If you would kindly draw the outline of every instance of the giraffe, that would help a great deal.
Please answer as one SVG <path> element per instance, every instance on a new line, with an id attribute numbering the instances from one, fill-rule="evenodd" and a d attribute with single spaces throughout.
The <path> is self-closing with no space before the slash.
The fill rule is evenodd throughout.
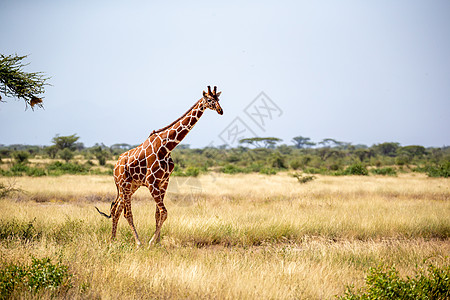
<path id="1" fill-rule="evenodd" d="M 164 205 L 164 198 L 168 184 L 170 175 L 174 167 L 174 163 L 171 157 L 171 151 L 178 145 L 194 126 L 207 108 L 217 111 L 221 116 L 224 112 L 219 104 L 219 97 L 222 92 L 217 92 L 217 87 L 214 86 L 213 92 L 208 85 L 208 92 L 203 91 L 203 97 L 194 104 L 186 113 L 169 125 L 156 131 L 151 132 L 150 136 L 140 145 L 120 155 L 114 169 L 114 179 L 117 190 L 117 198 L 112 202 L 109 215 L 100 211 L 97 207 L 95 207 L 100 214 L 108 218 L 112 218 L 112 223 L 111 242 L 115 239 L 118 221 L 122 211 L 131 228 L 136 243 L 139 247 L 141 243 L 133 222 L 133 217 L 131 209 L 131 197 L 139 187 L 144 186 L 148 188 L 156 203 L 156 213 L 155 211 L 156 229 L 148 245 L 153 245 L 160 242 L 160 233 L 162 225 L 167 218 L 167 210 Z"/>

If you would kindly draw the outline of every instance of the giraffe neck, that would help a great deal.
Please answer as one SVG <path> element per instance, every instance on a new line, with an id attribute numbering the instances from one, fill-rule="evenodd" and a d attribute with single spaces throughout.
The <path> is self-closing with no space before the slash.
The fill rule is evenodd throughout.
<path id="1" fill-rule="evenodd" d="M 160 130 L 159 135 L 162 140 L 162 146 L 165 146 L 169 152 L 173 150 L 185 137 L 194 126 L 200 118 L 205 110 L 205 106 L 203 104 L 203 99 L 201 99 L 195 103 L 194 106 L 178 119 L 168 126 Z"/>

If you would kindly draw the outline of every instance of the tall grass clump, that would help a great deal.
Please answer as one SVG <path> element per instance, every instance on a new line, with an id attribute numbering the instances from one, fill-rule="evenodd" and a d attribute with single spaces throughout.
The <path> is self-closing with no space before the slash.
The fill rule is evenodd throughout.
<path id="1" fill-rule="evenodd" d="M 29 221 L 23 221 L 16 219 L 10 220 L 0 220 L 0 241 L 2 240 L 15 239 L 19 239 L 25 241 L 30 241 L 35 240 L 41 238 L 42 232 L 37 229 L 34 225 L 35 220 Z"/>

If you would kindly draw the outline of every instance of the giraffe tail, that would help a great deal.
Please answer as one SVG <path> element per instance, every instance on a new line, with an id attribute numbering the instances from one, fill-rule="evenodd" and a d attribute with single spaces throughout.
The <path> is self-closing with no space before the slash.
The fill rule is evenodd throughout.
<path id="1" fill-rule="evenodd" d="M 96 210 L 103 216 L 107 218 L 111 218 L 111 215 L 112 214 L 108 215 L 105 213 L 101 211 L 95 206 Z"/>
<path id="2" fill-rule="evenodd" d="M 107 218 L 111 218 L 113 212 L 115 212 L 116 208 L 117 201 L 119 197 L 119 190 L 117 186 L 116 185 L 117 190 L 117 194 L 116 198 L 111 204 L 110 214 L 108 215 L 105 213 L 101 211 L 95 206 L 95 207 L 99 214 Z"/>

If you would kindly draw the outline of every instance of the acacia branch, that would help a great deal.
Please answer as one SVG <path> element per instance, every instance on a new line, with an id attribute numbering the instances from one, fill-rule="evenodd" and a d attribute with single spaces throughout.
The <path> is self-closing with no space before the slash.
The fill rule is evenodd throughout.
<path id="1" fill-rule="evenodd" d="M 6 96 L 11 96 L 17 98 L 22 98 L 25 102 L 27 107 L 31 106 L 33 110 L 35 105 L 42 108 L 42 99 L 39 95 L 45 92 L 44 86 L 49 84 L 45 82 L 50 78 L 44 77 L 43 72 L 33 72 L 29 73 L 22 70 L 23 67 L 29 64 L 22 64 L 22 60 L 28 56 L 9 55 L 7 56 L 0 54 L 0 92 Z M 1 95 L 0 100 L 1 102 Z"/>

